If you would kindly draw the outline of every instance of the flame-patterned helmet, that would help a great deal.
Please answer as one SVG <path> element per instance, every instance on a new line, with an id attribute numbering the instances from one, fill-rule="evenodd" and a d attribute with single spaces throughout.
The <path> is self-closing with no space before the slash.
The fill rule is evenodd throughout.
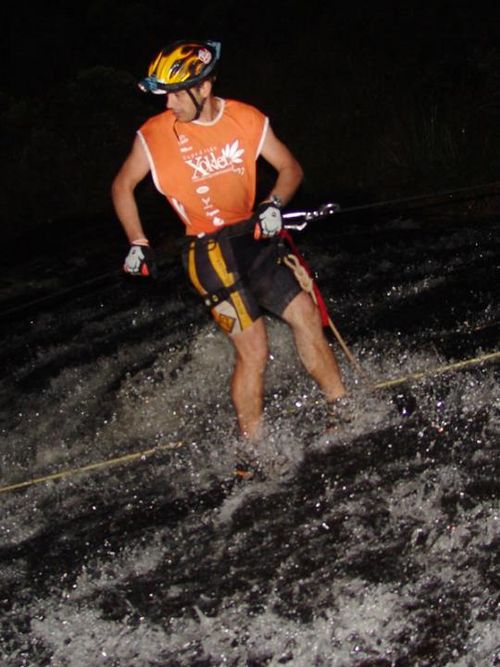
<path id="1" fill-rule="evenodd" d="M 186 41 L 182 40 L 174 43 L 164 48 L 151 63 L 148 70 L 148 76 L 138 83 L 139 88 L 145 92 L 151 92 L 155 94 L 163 94 L 189 88 L 201 82 L 213 73 L 220 57 L 221 43 L 212 41 Z"/>

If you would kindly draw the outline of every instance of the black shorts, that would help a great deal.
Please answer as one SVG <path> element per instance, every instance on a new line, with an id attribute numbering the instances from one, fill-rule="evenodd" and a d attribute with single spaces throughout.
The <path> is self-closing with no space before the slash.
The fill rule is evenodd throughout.
<path id="1" fill-rule="evenodd" d="M 279 260 L 290 251 L 280 238 L 261 240 L 254 240 L 252 231 L 247 222 L 242 222 L 215 233 L 189 239 L 183 253 L 183 262 L 191 282 L 211 310 L 213 317 L 220 327 L 228 333 L 237 333 L 247 328 L 267 311 L 277 316 L 281 316 L 288 305 L 301 289 L 292 271 Z"/>

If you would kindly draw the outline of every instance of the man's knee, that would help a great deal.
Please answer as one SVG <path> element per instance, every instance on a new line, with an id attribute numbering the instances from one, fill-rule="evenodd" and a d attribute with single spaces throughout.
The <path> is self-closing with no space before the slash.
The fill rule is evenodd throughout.
<path id="1" fill-rule="evenodd" d="M 321 326 L 321 315 L 317 306 L 309 294 L 305 292 L 301 292 L 292 300 L 283 313 L 283 319 L 293 327 L 298 326 Z"/>
<path id="2" fill-rule="evenodd" d="M 265 366 L 268 358 L 268 344 L 266 331 L 262 318 L 260 318 L 250 326 L 242 331 L 231 335 L 230 337 L 236 351 L 238 359 L 246 365 L 261 368 Z"/>

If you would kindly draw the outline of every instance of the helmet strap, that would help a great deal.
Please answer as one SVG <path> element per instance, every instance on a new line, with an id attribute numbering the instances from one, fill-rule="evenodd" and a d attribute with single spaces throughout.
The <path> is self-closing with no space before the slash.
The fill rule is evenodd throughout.
<path id="1" fill-rule="evenodd" d="M 192 89 L 187 88 L 186 91 L 191 99 L 195 107 L 196 111 L 194 118 L 191 120 L 195 121 L 198 120 L 202 112 L 206 99 L 207 98 L 203 98 L 200 103 L 195 97 L 191 90 Z"/>

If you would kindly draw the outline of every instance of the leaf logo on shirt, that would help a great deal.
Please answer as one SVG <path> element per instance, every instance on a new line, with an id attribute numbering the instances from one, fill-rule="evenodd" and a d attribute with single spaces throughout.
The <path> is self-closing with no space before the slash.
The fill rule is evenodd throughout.
<path id="1" fill-rule="evenodd" d="M 228 159 L 228 160 L 234 164 L 239 164 L 243 162 L 240 156 L 244 154 L 244 149 L 239 149 L 239 141 L 235 140 L 232 144 L 229 144 L 224 147 L 222 151 L 222 155 Z"/>

